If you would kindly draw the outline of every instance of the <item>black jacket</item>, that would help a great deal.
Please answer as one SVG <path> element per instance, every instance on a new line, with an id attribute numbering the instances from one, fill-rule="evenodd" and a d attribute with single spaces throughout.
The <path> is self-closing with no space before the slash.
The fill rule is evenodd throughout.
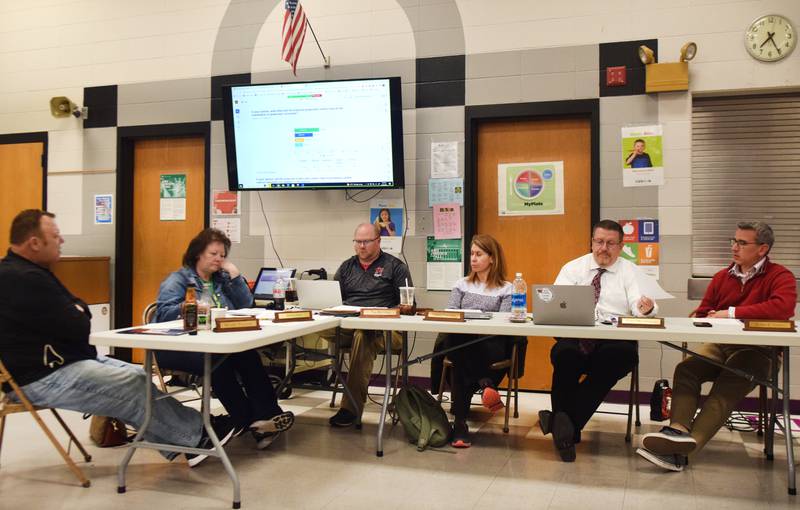
<path id="1" fill-rule="evenodd" d="M 0 294 L 5 298 L 0 310 L 0 357 L 20 387 L 49 375 L 62 366 L 80 360 L 97 358 L 96 348 L 88 343 L 91 315 L 86 304 L 81 300 L 73 296 L 49 270 L 9 251 L 5 258 L 0 261 Z"/>

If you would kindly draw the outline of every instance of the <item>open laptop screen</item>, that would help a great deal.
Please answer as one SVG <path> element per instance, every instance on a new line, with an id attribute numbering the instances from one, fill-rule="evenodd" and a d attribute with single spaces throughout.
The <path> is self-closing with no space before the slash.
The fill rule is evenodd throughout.
<path id="1" fill-rule="evenodd" d="M 261 268 L 253 288 L 253 295 L 254 299 L 265 300 L 269 300 L 273 298 L 272 294 L 273 288 L 277 280 L 281 278 L 289 278 L 295 276 L 296 269 L 288 268 Z"/>

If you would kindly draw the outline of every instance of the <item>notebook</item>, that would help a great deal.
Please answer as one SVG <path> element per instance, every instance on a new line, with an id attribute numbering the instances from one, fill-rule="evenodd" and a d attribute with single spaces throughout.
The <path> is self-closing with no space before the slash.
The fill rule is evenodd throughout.
<path id="1" fill-rule="evenodd" d="M 541 325 L 590 326 L 595 325 L 595 312 L 594 289 L 591 285 L 583 286 L 561 285 L 532 285 L 532 295 L 533 323 Z"/>
<path id="2" fill-rule="evenodd" d="M 273 299 L 272 290 L 277 280 L 281 278 L 289 278 L 295 276 L 296 269 L 290 268 L 273 268 L 261 267 L 253 288 L 253 298 L 260 301 Z"/>
<path id="3" fill-rule="evenodd" d="M 300 307 L 306 309 L 318 310 L 335 307 L 343 304 L 339 282 L 334 280 L 296 280 L 299 303 Z"/>

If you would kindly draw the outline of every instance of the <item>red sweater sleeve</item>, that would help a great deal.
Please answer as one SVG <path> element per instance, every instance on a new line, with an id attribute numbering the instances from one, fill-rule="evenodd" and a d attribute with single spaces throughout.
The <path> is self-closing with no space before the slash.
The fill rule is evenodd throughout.
<path id="1" fill-rule="evenodd" d="M 789 319 L 794 316 L 795 306 L 797 299 L 797 285 L 793 274 L 789 271 L 784 269 L 777 274 L 771 283 L 769 296 L 767 300 L 752 304 L 736 306 L 735 313 L 737 319 L 769 319 L 784 320 Z"/>
<path id="2" fill-rule="evenodd" d="M 716 310 L 717 303 L 719 302 L 719 296 L 723 279 L 726 273 L 726 269 L 715 274 L 712 278 L 712 280 L 707 288 L 700 305 L 695 310 L 696 317 L 702 318 L 707 317 L 708 313 L 713 310 Z"/>

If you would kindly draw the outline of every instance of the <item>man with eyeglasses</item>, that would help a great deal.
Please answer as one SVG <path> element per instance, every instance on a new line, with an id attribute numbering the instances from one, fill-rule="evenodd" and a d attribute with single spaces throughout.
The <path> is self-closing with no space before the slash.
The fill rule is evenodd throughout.
<path id="1" fill-rule="evenodd" d="M 756 387 L 756 383 L 691 355 L 675 367 L 672 400 L 671 423 L 659 432 L 644 435 L 637 453 L 654 464 L 671 471 L 683 471 L 686 456 L 700 450 L 726 422 L 737 404 Z M 770 226 L 761 222 L 742 222 L 737 225 L 735 237 L 730 239 L 733 263 L 714 275 L 700 305 L 694 312 L 697 317 L 736 319 L 762 319 L 785 320 L 793 317 L 797 298 L 796 277 L 786 268 L 770 261 L 768 255 L 774 242 L 774 234 Z M 771 370 L 771 358 L 769 348 L 761 346 L 703 344 L 696 352 L 726 366 L 743 371 L 763 380 L 768 378 Z M 702 382 L 713 382 L 711 390 L 696 415 Z"/>
<path id="2" fill-rule="evenodd" d="M 573 462 L 576 457 L 575 444 L 581 441 L 581 431 L 614 385 L 634 369 L 638 361 L 637 342 L 616 340 L 612 341 L 558 338 L 550 353 L 553 370 L 551 398 L 552 411 L 544 410 L 539 413 L 540 427 L 544 435 L 552 433 L 555 448 L 564 462 Z M 623 244 L 623 231 L 618 222 L 603 219 L 594 226 L 591 241 L 591 252 L 565 264 L 556 278 L 555 285 L 591 285 L 595 288 L 596 317 L 602 321 L 623 315 L 650 316 L 657 314 L 657 305 L 653 300 L 641 294 L 636 278 L 638 269 L 634 263 L 619 257 Z"/>
<path id="3" fill-rule="evenodd" d="M 381 250 L 380 227 L 370 223 L 362 223 L 356 228 L 353 240 L 355 255 L 342 263 L 335 275 L 334 279 L 339 281 L 344 304 L 363 307 L 397 307 L 400 301 L 400 287 L 413 285 L 409 269 L 401 260 Z M 343 343 L 350 343 L 351 350 L 347 380 L 346 384 L 355 402 L 350 401 L 345 392 L 340 409 L 329 421 L 332 427 L 350 427 L 361 416 L 366 399 L 369 381 L 374 361 L 385 337 L 382 332 L 358 330 L 341 330 Z M 396 349 L 400 348 L 402 340 L 400 333 L 392 332 L 392 347 Z"/>

